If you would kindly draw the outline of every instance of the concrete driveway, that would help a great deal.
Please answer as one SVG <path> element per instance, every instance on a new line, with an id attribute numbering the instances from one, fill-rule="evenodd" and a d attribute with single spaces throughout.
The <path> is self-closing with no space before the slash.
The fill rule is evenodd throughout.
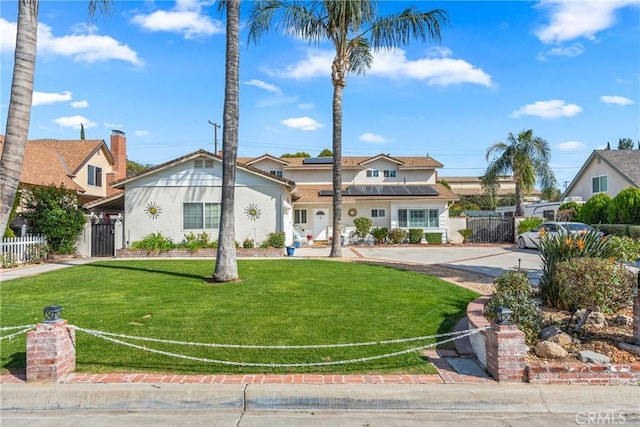
<path id="1" fill-rule="evenodd" d="M 527 273 L 532 282 L 537 284 L 541 275 L 541 259 L 537 250 L 531 249 L 520 249 L 513 245 L 497 245 L 469 246 L 465 245 L 451 246 L 447 245 L 439 246 L 347 246 L 343 247 L 343 258 L 362 258 L 378 260 L 442 266 L 467 270 L 495 277 L 505 272 L 514 270 L 519 267 Z M 330 247 L 321 247 L 315 246 L 309 247 L 303 246 L 295 250 L 294 257 L 327 257 L 330 252 Z"/>

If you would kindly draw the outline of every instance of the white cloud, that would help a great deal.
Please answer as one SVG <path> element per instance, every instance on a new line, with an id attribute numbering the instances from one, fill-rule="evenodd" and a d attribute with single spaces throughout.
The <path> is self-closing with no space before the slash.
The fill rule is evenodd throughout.
<path id="1" fill-rule="evenodd" d="M 600 101 L 607 104 L 626 105 L 630 105 L 635 104 L 633 103 L 635 102 L 628 98 L 620 96 L 600 96 Z"/>
<path id="2" fill-rule="evenodd" d="M 549 0 L 544 0 L 539 3 L 539 7 L 549 10 L 549 22 L 534 33 L 544 43 L 556 43 L 583 37 L 591 40 L 595 39 L 598 32 L 615 25 L 617 10 L 633 5 L 640 5 L 640 0 L 578 1 Z"/>
<path id="3" fill-rule="evenodd" d="M 70 105 L 74 108 L 86 108 L 90 105 L 89 104 L 86 100 L 82 100 L 80 101 L 75 101 L 70 103 Z"/>
<path id="4" fill-rule="evenodd" d="M 145 130 L 135 130 L 134 134 L 139 137 L 145 137 L 150 135 L 150 132 Z"/>
<path id="5" fill-rule="evenodd" d="M 254 79 L 251 80 L 246 82 L 245 83 L 245 84 L 258 87 L 270 92 L 281 95 L 282 93 L 281 89 L 277 86 L 270 84 L 260 80 Z"/>
<path id="6" fill-rule="evenodd" d="M 582 44 L 576 42 L 573 46 L 565 47 L 558 47 L 550 49 L 549 50 L 538 55 L 538 59 L 543 61 L 547 59 L 548 56 L 576 57 L 584 52 L 584 48 Z"/>
<path id="7" fill-rule="evenodd" d="M 59 102 L 66 102 L 72 100 L 72 92 L 68 91 L 64 91 L 63 93 L 50 93 L 35 91 L 33 91 L 32 102 L 32 106 L 44 105 Z"/>
<path id="8" fill-rule="evenodd" d="M 313 109 L 315 108 L 315 104 L 311 102 L 307 103 L 302 103 L 298 104 L 298 107 L 303 110 Z"/>
<path id="9" fill-rule="evenodd" d="M 587 146 L 583 143 L 578 141 L 566 141 L 555 146 L 558 150 L 563 151 L 576 151 L 584 149 Z"/>
<path id="10" fill-rule="evenodd" d="M 105 122 L 104 121 L 103 125 L 108 128 L 113 130 L 114 129 L 122 129 L 123 127 L 123 125 L 121 124 L 117 124 Z"/>
<path id="11" fill-rule="evenodd" d="M 225 33 L 225 26 L 221 21 L 213 20 L 207 15 L 202 13 L 203 6 L 210 6 L 211 2 L 198 1 L 194 0 L 177 0 L 174 8 L 168 11 L 162 10 L 158 10 L 148 14 L 139 14 L 134 16 L 131 20 L 131 22 L 145 29 L 153 32 L 158 31 L 170 32 L 183 34 L 185 39 L 193 39 L 212 35 Z"/>
<path id="12" fill-rule="evenodd" d="M 0 52 L 12 52 L 15 48 L 16 37 L 17 31 L 17 22 L 10 22 L 0 17 Z"/>
<path id="13" fill-rule="evenodd" d="M 433 48 L 428 50 L 424 58 L 413 60 L 408 59 L 404 50 L 400 49 L 373 52 L 374 58 L 371 69 L 366 74 L 389 78 L 407 78 L 426 81 L 430 85 L 437 85 L 444 86 L 467 83 L 473 83 L 491 87 L 493 84 L 490 76 L 481 69 L 476 67 L 461 59 L 450 58 L 452 52 L 447 48 Z M 330 75 L 334 54 L 330 51 L 308 50 L 306 58 L 279 71 L 267 70 L 270 74 L 288 78 L 301 79 Z"/>
<path id="14" fill-rule="evenodd" d="M 360 140 L 364 142 L 380 144 L 380 143 L 384 143 L 388 141 L 386 138 L 380 135 L 369 132 L 366 132 L 359 137 Z"/>
<path id="15" fill-rule="evenodd" d="M 80 129 L 82 124 L 86 130 L 87 129 L 97 126 L 97 123 L 93 122 L 86 118 L 77 114 L 76 116 L 71 116 L 61 117 L 54 120 L 55 123 L 62 127 L 66 127 L 76 129 Z"/>
<path id="16" fill-rule="evenodd" d="M 304 116 L 306 117 L 292 118 L 286 119 L 281 122 L 286 126 L 290 128 L 297 129 L 305 131 L 311 131 L 319 129 L 324 126 L 312 118 Z"/>
<path id="17" fill-rule="evenodd" d="M 273 107 L 288 104 L 294 103 L 298 101 L 298 96 L 274 96 L 267 99 L 262 99 L 256 102 L 256 107 L 259 108 Z"/>
<path id="18" fill-rule="evenodd" d="M 547 101 L 538 101 L 532 104 L 528 104 L 513 112 L 510 116 L 518 118 L 525 115 L 535 116 L 546 119 L 551 119 L 563 117 L 571 117 L 581 112 L 582 108 L 575 104 L 567 104 L 561 100 L 551 100 Z"/>

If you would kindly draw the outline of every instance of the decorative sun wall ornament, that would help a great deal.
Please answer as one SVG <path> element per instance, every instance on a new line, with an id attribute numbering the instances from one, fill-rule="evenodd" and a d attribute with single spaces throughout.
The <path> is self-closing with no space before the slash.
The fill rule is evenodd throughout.
<path id="1" fill-rule="evenodd" d="M 260 217 L 261 213 L 260 209 L 256 203 L 250 203 L 245 209 L 244 211 L 248 218 L 255 221 L 256 220 Z"/>
<path id="2" fill-rule="evenodd" d="M 162 211 L 161 207 L 156 203 L 154 202 L 148 202 L 145 208 L 145 213 L 152 219 L 157 219 Z"/>
<path id="3" fill-rule="evenodd" d="M 357 214 L 357 210 L 354 208 L 352 208 L 348 210 L 348 215 L 352 217 L 355 217 Z"/>

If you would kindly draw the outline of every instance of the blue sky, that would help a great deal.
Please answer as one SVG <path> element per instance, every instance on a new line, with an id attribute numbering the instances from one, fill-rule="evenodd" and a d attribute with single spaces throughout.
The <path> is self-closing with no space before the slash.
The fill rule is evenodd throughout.
<path id="1" fill-rule="evenodd" d="M 381 14 L 399 10 L 411 4 L 425 10 L 444 8 L 451 18 L 439 44 L 414 43 L 394 51 L 376 52 L 372 68 L 364 76 L 350 75 L 343 97 L 343 155 L 364 156 L 387 152 L 393 156 L 428 154 L 444 164 L 440 176 L 480 176 L 486 168 L 486 147 L 530 127 L 553 147 L 551 164 L 561 188 L 572 179 L 593 149 L 603 148 L 609 140 L 614 148 L 621 137 L 640 140 L 640 0 L 578 1 L 538 1 L 474 1 L 422 2 L 383 1 L 379 3 Z M 224 84 L 224 21 L 214 2 L 193 0 L 165 1 L 115 1 L 112 13 L 89 21 L 86 1 L 41 1 L 35 88 L 29 138 L 76 139 L 82 121 L 87 137 L 108 140 L 111 128 L 127 132 L 128 158 L 144 163 L 158 164 L 202 148 L 213 151 L 214 131 L 209 121 L 222 124 Z M 247 31 L 242 28 L 241 43 L 239 156 L 305 151 L 314 155 L 331 146 L 332 120 L 331 45 L 315 46 L 272 30 L 257 44 L 247 44 Z M 4 132 L 10 88 L 18 2 L 1 0 L 0 5 L 0 48 L 1 60 L 0 125 Z M 247 1 L 240 19 L 248 19 Z M 218 130 L 218 144 L 222 144 L 222 131 Z"/>

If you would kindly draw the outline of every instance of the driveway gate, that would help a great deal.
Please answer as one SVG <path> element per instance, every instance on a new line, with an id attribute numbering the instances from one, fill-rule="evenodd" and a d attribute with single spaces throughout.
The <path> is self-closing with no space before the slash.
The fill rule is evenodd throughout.
<path id="1" fill-rule="evenodd" d="M 478 218 L 467 218 L 467 228 L 472 229 L 473 232 L 468 241 L 471 243 L 513 243 L 515 240 L 515 222 L 514 218 L 491 217 L 482 217 Z"/>
<path id="2" fill-rule="evenodd" d="M 91 257 L 112 257 L 116 254 L 114 250 L 115 244 L 115 220 L 107 218 L 95 218 L 92 224 L 91 239 Z"/>

